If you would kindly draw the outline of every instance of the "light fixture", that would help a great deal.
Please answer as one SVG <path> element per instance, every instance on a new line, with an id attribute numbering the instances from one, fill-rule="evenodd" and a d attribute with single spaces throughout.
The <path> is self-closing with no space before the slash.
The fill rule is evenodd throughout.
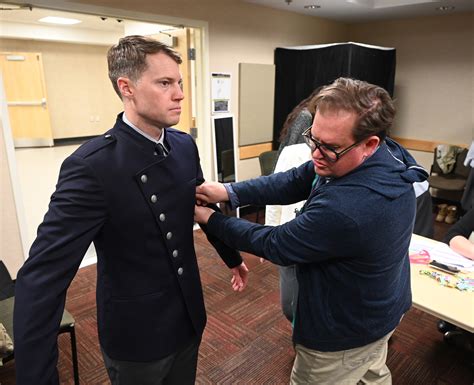
<path id="1" fill-rule="evenodd" d="M 321 8 L 321 6 L 319 5 L 312 4 L 314 5 L 305 5 L 304 8 L 307 9 L 317 9 Z"/>
<path id="2" fill-rule="evenodd" d="M 48 16 L 40 19 L 38 21 L 46 23 L 56 24 L 65 25 L 72 25 L 77 24 L 82 22 L 81 20 L 69 18 L 60 17 L 52 16 Z"/>
<path id="3" fill-rule="evenodd" d="M 455 9 L 455 7 L 453 6 L 441 6 L 436 8 L 437 11 L 451 11 Z"/>
<path id="4" fill-rule="evenodd" d="M 0 11 L 11 11 L 23 9 L 28 9 L 31 11 L 33 7 L 29 4 L 20 5 L 8 4 L 4 3 L 0 3 Z"/>

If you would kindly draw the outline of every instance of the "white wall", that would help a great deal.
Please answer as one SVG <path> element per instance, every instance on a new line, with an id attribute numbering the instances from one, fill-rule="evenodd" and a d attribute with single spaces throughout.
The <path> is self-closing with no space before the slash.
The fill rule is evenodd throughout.
<path id="1" fill-rule="evenodd" d="M 407 138 L 469 145 L 473 137 L 474 119 L 474 13 L 452 15 L 350 25 L 349 33 L 350 38 L 355 41 L 360 41 L 371 44 L 395 47 L 397 51 L 397 62 L 395 84 L 395 97 L 398 110 L 393 135 Z"/>
<path id="2" fill-rule="evenodd" d="M 124 2 L 120 0 L 84 0 L 79 2 L 38 0 L 29 3 L 72 10 L 109 15 L 119 10 L 120 16 L 134 19 L 137 13 L 146 14 L 148 22 L 151 15 L 156 15 L 156 22 L 172 24 L 171 18 L 186 19 L 191 27 L 197 24 L 208 23 L 207 37 L 209 44 L 209 72 L 232 73 L 232 112 L 235 117 L 235 126 L 239 128 L 238 81 L 238 63 L 272 64 L 275 47 L 339 42 L 348 40 L 347 32 L 348 28 L 345 24 L 304 15 L 277 10 L 235 0 L 177 0 L 173 1 L 147 0 L 138 0 L 131 2 Z M 248 162 L 239 162 L 239 175 L 258 175 L 258 167 L 247 168 Z M 201 154 L 201 158 L 205 161 L 210 155 L 210 143 L 204 146 L 209 153 Z M 205 127 L 197 127 L 201 130 L 210 130 L 210 120 Z M 204 170 L 208 176 L 208 171 Z"/>

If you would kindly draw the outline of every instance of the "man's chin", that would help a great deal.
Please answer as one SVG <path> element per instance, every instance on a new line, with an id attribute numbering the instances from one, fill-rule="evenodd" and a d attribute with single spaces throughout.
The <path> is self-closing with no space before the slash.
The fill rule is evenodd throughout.
<path id="1" fill-rule="evenodd" d="M 315 166 L 314 169 L 316 174 L 322 177 L 330 177 L 331 175 L 331 174 L 330 170 L 324 167 L 320 168 L 322 167 L 319 168 Z"/>
<path id="2" fill-rule="evenodd" d="M 168 122 L 168 123 L 167 127 L 171 127 L 176 126 L 179 122 L 179 118 L 177 119 L 170 119 Z"/>

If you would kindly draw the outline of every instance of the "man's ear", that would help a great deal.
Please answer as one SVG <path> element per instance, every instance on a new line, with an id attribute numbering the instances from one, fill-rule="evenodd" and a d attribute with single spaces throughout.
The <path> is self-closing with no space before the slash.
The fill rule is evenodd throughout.
<path id="1" fill-rule="evenodd" d="M 123 98 L 129 98 L 134 95 L 133 94 L 134 89 L 133 87 L 133 83 L 129 78 L 123 77 L 119 77 L 117 80 L 117 85 Z"/>
<path id="2" fill-rule="evenodd" d="M 380 139 L 379 137 L 374 135 L 374 136 L 369 137 L 365 145 L 367 152 L 367 156 L 370 156 L 376 149 L 379 145 L 380 143 Z"/>

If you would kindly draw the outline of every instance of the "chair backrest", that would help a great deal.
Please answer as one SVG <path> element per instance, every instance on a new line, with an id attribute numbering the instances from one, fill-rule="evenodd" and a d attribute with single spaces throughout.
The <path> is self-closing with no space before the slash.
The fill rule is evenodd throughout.
<path id="1" fill-rule="evenodd" d="M 4 263 L 0 259 L 0 300 L 15 296 L 14 295 L 14 282 L 11 277 Z"/>
<path id="2" fill-rule="evenodd" d="M 463 165 L 469 149 L 464 148 L 459 152 L 456 156 L 455 166 L 449 174 L 454 174 L 466 180 L 470 171 L 470 167 Z M 434 154 L 433 163 L 431 167 L 431 173 L 435 173 L 442 176 L 444 174 L 437 161 L 437 148 L 434 148 Z"/>
<path id="3" fill-rule="evenodd" d="M 264 176 L 272 174 L 277 161 L 277 156 L 278 152 L 271 150 L 273 151 L 268 151 L 262 152 L 259 156 L 259 160 L 261 172 L 261 175 Z"/>

